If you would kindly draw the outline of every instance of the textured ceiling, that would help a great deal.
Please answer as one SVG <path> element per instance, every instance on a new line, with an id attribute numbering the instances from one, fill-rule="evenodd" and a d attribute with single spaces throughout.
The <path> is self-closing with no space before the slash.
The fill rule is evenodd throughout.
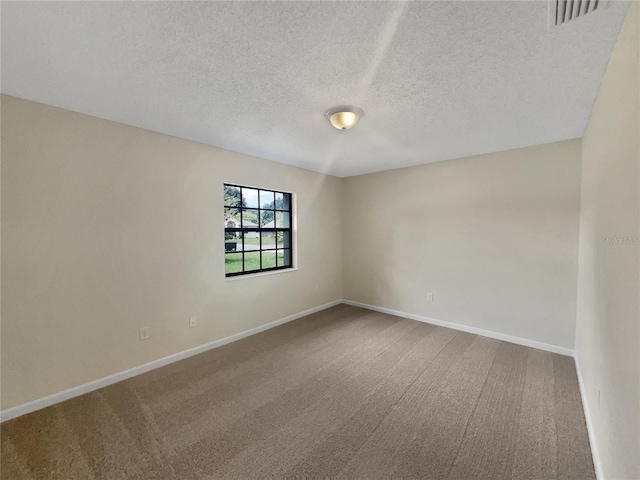
<path id="1" fill-rule="evenodd" d="M 342 176 L 359 174 L 578 137 L 582 135 L 629 3 L 602 1 L 597 11 L 573 22 L 547 30 L 547 1 L 343 2 L 300 2 L 1 2 L 2 89 L 4 93 L 281 162 Z M 333 129 L 324 116 L 326 109 L 343 103 L 363 108 L 365 115 L 354 129 L 344 132 Z"/>

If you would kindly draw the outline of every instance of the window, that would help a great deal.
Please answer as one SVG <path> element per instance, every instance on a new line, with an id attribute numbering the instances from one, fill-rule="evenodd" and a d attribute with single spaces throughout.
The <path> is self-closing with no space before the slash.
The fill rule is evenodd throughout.
<path id="1" fill-rule="evenodd" d="M 260 272 L 292 268 L 292 202 L 290 193 L 234 185 L 224 184 L 225 263 L 225 273 L 227 277 Z"/>

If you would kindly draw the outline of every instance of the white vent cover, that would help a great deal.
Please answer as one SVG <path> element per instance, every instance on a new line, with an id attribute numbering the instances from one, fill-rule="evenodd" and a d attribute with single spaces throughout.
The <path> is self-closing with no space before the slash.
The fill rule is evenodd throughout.
<path id="1" fill-rule="evenodd" d="M 600 0 L 551 0 L 550 4 L 551 9 L 550 13 L 551 17 L 551 24 L 558 26 L 585 15 L 594 11 L 599 7 Z"/>

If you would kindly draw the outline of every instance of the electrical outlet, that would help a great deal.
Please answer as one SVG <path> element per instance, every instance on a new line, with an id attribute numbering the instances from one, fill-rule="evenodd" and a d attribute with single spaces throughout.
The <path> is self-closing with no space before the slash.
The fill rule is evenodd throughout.
<path id="1" fill-rule="evenodd" d="M 142 327 L 144 328 L 140 328 L 139 333 L 140 340 L 145 340 L 149 338 L 150 336 L 150 328 L 148 327 Z"/>
<path id="2" fill-rule="evenodd" d="M 429 292 L 428 291 L 427 296 L 428 301 L 432 302 L 434 301 L 434 297 L 433 293 Z"/>
<path id="3" fill-rule="evenodd" d="M 601 394 L 600 388 L 598 391 L 598 397 L 597 406 L 598 410 L 600 408 Z"/>
<path id="4" fill-rule="evenodd" d="M 197 325 L 197 317 L 195 316 L 191 316 L 189 320 L 189 327 L 191 328 L 195 328 Z"/>

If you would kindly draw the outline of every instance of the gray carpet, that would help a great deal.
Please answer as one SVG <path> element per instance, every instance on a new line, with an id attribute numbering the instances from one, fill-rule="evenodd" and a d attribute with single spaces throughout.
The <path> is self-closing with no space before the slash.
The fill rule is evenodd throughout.
<path id="1" fill-rule="evenodd" d="M 575 369 L 572 358 L 344 305 L 340 305 L 268 331 L 2 424 L 1 472 L 4 479 L 187 479 L 306 476 L 438 478 L 459 479 L 590 479 L 595 478 Z"/>

